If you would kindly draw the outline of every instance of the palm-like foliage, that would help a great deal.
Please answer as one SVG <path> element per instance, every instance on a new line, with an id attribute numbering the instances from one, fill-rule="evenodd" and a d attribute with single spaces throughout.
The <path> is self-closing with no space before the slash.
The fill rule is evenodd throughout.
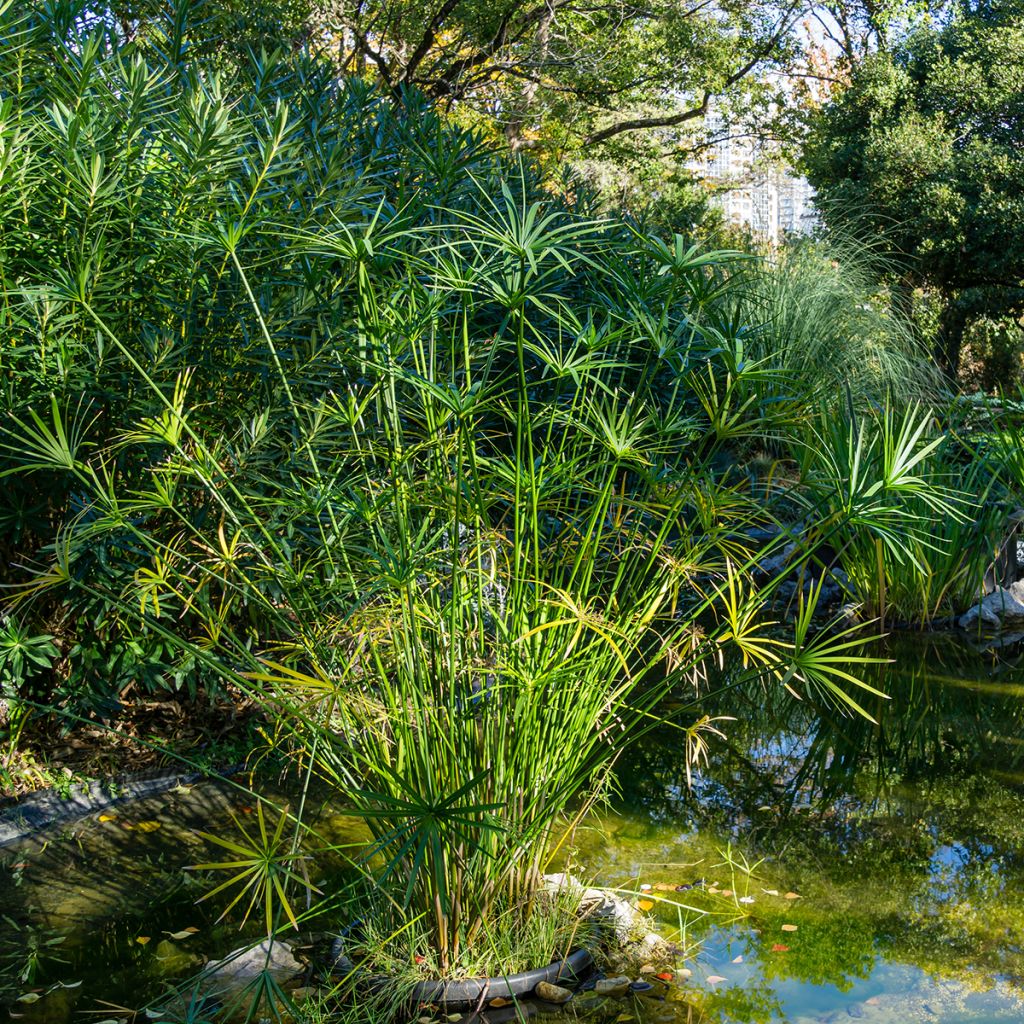
<path id="1" fill-rule="evenodd" d="M 135 644 L 129 678 L 227 680 L 264 704 L 289 750 L 369 823 L 388 907 L 423 922 L 442 970 L 454 972 L 501 912 L 510 928 L 530 916 L 543 869 L 565 830 L 600 792 L 617 757 L 656 723 L 663 697 L 675 690 L 692 706 L 732 650 L 757 674 L 796 690 L 855 686 L 845 639 L 814 637 L 806 607 L 791 637 L 763 615 L 770 589 L 752 585 L 758 554 L 747 529 L 768 519 L 747 485 L 721 469 L 734 440 L 784 432 L 793 419 L 784 377 L 744 358 L 746 330 L 727 301 L 736 257 L 653 241 L 547 197 L 529 168 L 503 164 L 472 135 L 448 127 L 413 96 L 399 112 L 356 82 L 338 85 L 307 56 L 263 56 L 242 72 L 217 71 L 188 56 L 187 3 L 141 49 L 99 28 L 80 34 L 68 2 L 63 20 L 8 5 L 2 11 L 0 151 L 17 200 L 2 207 L 3 369 L 10 384 L 2 471 L 15 489 L 9 517 L 44 567 L 17 580 L 24 613 L 74 620 L 93 646 Z M 935 512 L 950 506 L 917 478 L 920 431 L 875 434 L 856 426 L 839 455 L 804 474 L 817 505 L 846 502 L 808 542 L 807 558 L 838 527 L 895 538 L 898 517 L 888 497 L 911 491 Z M 261 822 L 260 836 L 235 850 L 246 891 L 287 908 L 295 848 Z M 885 471 L 881 492 L 858 473 L 866 453 Z M 710 721 L 687 729 L 693 760 Z"/>

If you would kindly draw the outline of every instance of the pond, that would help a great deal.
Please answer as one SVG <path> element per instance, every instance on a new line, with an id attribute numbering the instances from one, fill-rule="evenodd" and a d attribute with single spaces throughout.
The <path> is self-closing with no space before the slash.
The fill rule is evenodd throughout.
<path id="1" fill-rule="evenodd" d="M 719 913 L 687 928 L 687 938 L 701 943 L 691 982 L 701 990 L 699 1001 L 711 1021 L 804 1024 L 862 1019 L 867 1022 L 937 1021 L 960 1024 L 1024 1020 L 1024 682 L 1019 651 L 1013 648 L 974 650 L 938 639 L 894 646 L 880 681 L 892 700 L 869 707 L 879 724 L 832 714 L 760 688 L 731 693 L 709 710 L 736 718 L 689 790 L 674 733 L 667 730 L 633 754 L 620 772 L 621 796 L 597 833 L 582 837 L 577 855 L 607 885 L 700 882 L 690 903 Z M 749 900 L 743 920 L 734 920 L 735 901 L 721 897 L 731 889 Z M 678 925 L 678 912 L 655 901 L 666 926 Z M 759 861 L 751 878 L 742 869 Z"/>
<path id="2" fill-rule="evenodd" d="M 973 649 L 938 637 L 891 647 L 894 663 L 880 670 L 880 683 L 892 699 L 870 706 L 877 725 L 758 687 L 736 688 L 705 709 L 731 720 L 688 786 L 679 733 L 666 727 L 648 739 L 619 766 L 617 797 L 575 835 L 571 865 L 604 885 L 639 892 L 659 931 L 688 949 L 691 977 L 674 1002 L 638 1000 L 611 1019 L 703 1021 L 723 1024 L 820 1024 L 857 1019 L 880 1024 L 915 1021 L 973 1024 L 1024 1020 L 1024 673 L 1016 647 Z M 215 901 L 195 904 L 205 885 L 181 869 L 209 855 L 191 826 L 218 828 L 232 805 L 242 821 L 252 809 L 225 784 L 205 783 L 84 819 L 0 854 L 0 999 L 25 1020 L 58 1024 L 89 1010 L 92 1020 L 117 1020 L 199 966 L 241 944 L 237 921 L 218 925 Z"/>

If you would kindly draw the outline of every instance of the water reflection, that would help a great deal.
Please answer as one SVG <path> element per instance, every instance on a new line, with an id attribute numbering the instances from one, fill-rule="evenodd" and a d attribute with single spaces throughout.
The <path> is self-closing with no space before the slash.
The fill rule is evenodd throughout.
<path id="1" fill-rule="evenodd" d="M 966 649 L 940 639 L 890 647 L 893 663 L 879 668 L 873 683 L 892 697 L 869 706 L 876 723 L 797 701 L 782 691 L 751 686 L 732 688 L 701 710 L 732 717 L 726 741 L 713 743 L 711 764 L 688 786 L 678 730 L 655 732 L 620 768 L 616 809 L 578 834 L 575 855 L 582 869 L 607 885 L 688 884 L 685 901 L 716 916 L 661 914 L 660 930 L 703 943 L 691 983 L 676 1002 L 636 1006 L 629 1011 L 640 1024 L 703 1019 L 708 1024 L 833 1024 L 856 1019 L 875 1024 L 921 1021 L 967 1024 L 1024 1020 L 1024 675 L 1019 648 Z M 227 798 L 209 786 L 200 815 L 187 793 L 133 809 L 132 815 L 161 823 L 155 832 L 125 831 L 126 822 L 82 821 L 58 841 L 0 855 L 5 925 L 0 925 L 0 987 L 12 952 L 24 963 L 25 944 L 67 935 L 65 943 L 42 949 L 41 983 L 84 980 L 83 988 L 54 993 L 33 1006 L 18 1007 L 30 1020 L 53 1022 L 95 1005 L 97 999 L 135 1003 L 158 992 L 165 978 L 187 976 L 198 954 L 219 956 L 240 942 L 237 931 L 215 925 L 216 907 L 200 904 L 181 865 L 202 859 L 193 830 L 197 814 L 205 826 L 226 814 Z M 351 819 L 324 817 L 318 826 L 336 842 L 353 840 Z M 166 946 L 183 961 L 170 963 L 160 943 L 188 925 L 199 929 L 196 938 Z M 7 972 L 11 994 L 24 990 Z M 742 869 L 764 858 L 751 876 Z"/>
<path id="2" fill-rule="evenodd" d="M 878 722 L 836 714 L 759 686 L 730 690 L 709 711 L 734 717 L 728 740 L 713 751 L 711 764 L 688 791 L 678 741 L 671 730 L 660 732 L 620 770 L 620 811 L 605 822 L 614 839 L 605 849 L 583 843 L 581 861 L 597 864 L 605 880 L 619 884 L 631 877 L 654 878 L 656 861 L 715 864 L 729 841 L 750 860 L 763 857 L 750 918 L 743 924 L 705 930 L 700 974 L 724 976 L 725 981 L 704 984 L 706 1008 L 723 1021 L 927 1020 L 971 1023 L 1024 1019 L 1024 789 L 1024 679 L 1019 648 L 969 649 L 940 638 L 889 647 L 894 663 L 878 668 L 874 684 L 891 696 L 868 707 Z M 788 907 L 765 890 L 798 890 L 803 898 Z"/>

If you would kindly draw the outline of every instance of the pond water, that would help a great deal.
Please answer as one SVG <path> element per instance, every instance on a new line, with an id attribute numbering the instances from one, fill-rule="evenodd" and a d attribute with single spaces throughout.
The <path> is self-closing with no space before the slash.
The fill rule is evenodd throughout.
<path id="1" fill-rule="evenodd" d="M 723 725 L 729 738 L 713 747 L 709 764 L 688 789 L 677 733 L 667 730 L 632 754 L 619 773 L 621 796 L 595 832 L 581 838 L 577 855 L 607 885 L 704 882 L 686 894 L 690 904 L 715 915 L 685 923 L 685 938 L 702 946 L 691 966 L 698 1002 L 711 1021 L 804 1024 L 857 1020 L 879 1024 L 919 1021 L 967 1024 L 1024 1020 L 1024 674 L 1017 648 L 969 649 L 938 639 L 891 648 L 895 663 L 881 670 L 879 682 L 892 699 L 869 707 L 879 724 L 828 713 L 761 688 L 732 693 L 708 710 L 737 719 Z M 664 933 L 679 925 L 680 912 L 650 893 Z"/>
<path id="2" fill-rule="evenodd" d="M 572 866 L 604 884 L 640 894 L 659 931 L 687 949 L 692 977 L 665 1002 L 637 999 L 608 1019 L 726 1024 L 828 1024 L 856 1019 L 871 1024 L 929 1021 L 963 1024 L 1024 1021 L 1024 676 L 1019 648 L 976 650 L 936 638 L 892 648 L 895 663 L 881 668 L 879 682 L 892 699 L 869 707 L 879 723 L 840 715 L 759 687 L 732 690 L 705 709 L 732 718 L 688 786 L 679 731 L 664 728 L 631 753 L 619 768 L 617 798 L 576 835 Z M 215 832 L 232 804 L 243 822 L 248 811 L 244 799 L 221 784 L 208 783 L 86 819 L 0 854 L 0 1003 L 29 1022 L 119 1019 L 195 969 L 204 958 L 219 957 L 242 943 L 236 922 L 218 925 L 215 901 L 195 903 L 205 888 L 181 868 L 209 856 L 209 848 L 191 831 L 198 817 Z"/>

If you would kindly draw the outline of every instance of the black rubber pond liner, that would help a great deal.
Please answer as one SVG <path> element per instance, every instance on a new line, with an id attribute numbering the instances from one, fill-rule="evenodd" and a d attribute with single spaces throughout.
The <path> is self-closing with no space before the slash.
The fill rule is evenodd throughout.
<path id="1" fill-rule="evenodd" d="M 447 1010 L 463 1010 L 484 1009 L 491 1000 L 498 998 L 519 1000 L 531 997 L 538 983 L 545 982 L 571 988 L 582 982 L 594 970 L 594 958 L 589 950 L 581 948 L 571 952 L 564 960 L 554 962 L 544 967 L 505 976 L 456 980 L 429 980 L 418 983 L 408 991 L 408 1000 L 417 1004 L 433 1004 Z M 367 988 L 381 989 L 388 983 L 388 979 L 374 975 L 366 980 Z"/>

